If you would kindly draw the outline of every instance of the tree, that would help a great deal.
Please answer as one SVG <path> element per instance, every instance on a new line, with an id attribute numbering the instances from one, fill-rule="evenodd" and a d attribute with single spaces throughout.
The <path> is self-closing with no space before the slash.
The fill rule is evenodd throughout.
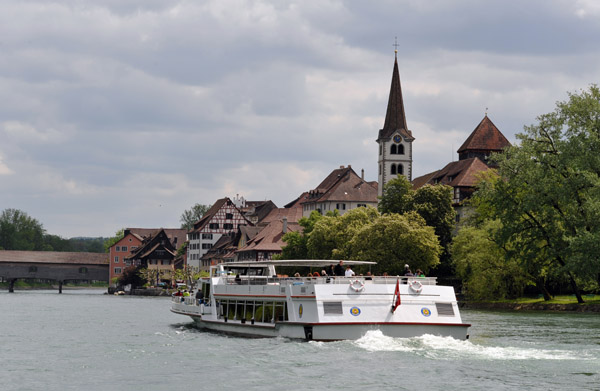
<path id="1" fill-rule="evenodd" d="M 7 250 L 44 250 L 44 239 L 45 231 L 41 223 L 37 220 L 31 217 L 26 213 L 17 209 L 5 209 L 0 216 L 0 248 Z"/>
<path id="2" fill-rule="evenodd" d="M 308 256 L 315 259 L 351 259 L 353 254 L 351 246 L 351 240 L 362 227 L 375 221 L 380 216 L 376 209 L 371 207 L 351 209 L 341 216 L 331 215 L 325 216 L 316 222 L 307 242 Z"/>
<path id="3" fill-rule="evenodd" d="M 577 280 L 589 282 L 600 276 L 600 90 L 593 84 L 589 89 L 576 94 L 571 92 L 567 101 L 557 103 L 556 111 L 537 117 L 537 124 L 525 127 L 524 133 L 516 135 L 521 144 L 508 148 L 505 152 L 494 157 L 501 180 L 484 182 L 477 194 L 487 218 L 499 220 L 502 224 L 496 235 L 498 243 L 505 247 L 511 247 L 519 254 L 522 262 L 538 276 L 549 268 L 551 273 L 559 273 L 566 276 L 579 303 L 583 302 Z M 547 262 L 540 263 L 540 251 L 544 254 Z"/>
<path id="4" fill-rule="evenodd" d="M 184 211 L 180 218 L 181 224 L 181 229 L 191 230 L 196 222 L 200 220 L 203 216 L 211 207 L 211 205 L 205 205 L 196 203 L 191 209 Z"/>
<path id="5" fill-rule="evenodd" d="M 307 245 L 309 236 L 317 222 L 324 217 L 317 211 L 313 211 L 308 218 L 304 217 L 300 218 L 299 225 L 303 227 L 302 232 L 291 231 L 285 234 L 282 239 L 287 245 L 282 248 L 282 254 L 276 258 L 283 259 L 308 259 L 308 249 Z M 338 215 L 337 210 L 335 215 Z"/>
<path id="6" fill-rule="evenodd" d="M 119 276 L 117 281 L 119 286 L 123 286 L 131 284 L 132 288 L 142 286 L 144 285 L 145 281 L 142 277 L 141 268 L 138 266 L 127 266 L 123 271 L 121 275 Z"/>
<path id="7" fill-rule="evenodd" d="M 452 240 L 452 231 L 454 226 L 455 212 L 452 203 L 453 192 L 452 187 L 444 185 L 425 185 L 416 190 L 412 190 L 412 186 L 406 177 L 399 175 L 398 177 L 391 180 L 385 185 L 384 192 L 378 207 L 381 213 L 396 213 L 401 214 L 412 211 L 417 212 L 425 221 L 427 225 L 433 227 L 442 247 L 442 270 L 437 271 L 448 274 L 451 272 L 450 267 L 449 245 Z"/>
<path id="8" fill-rule="evenodd" d="M 380 213 L 396 213 L 401 214 L 409 211 L 414 192 L 411 184 L 405 176 L 399 175 L 398 177 L 391 180 L 385 185 L 383 195 L 380 199 L 378 206 Z"/>
<path id="9" fill-rule="evenodd" d="M 501 224 L 499 220 L 487 220 L 480 226 L 468 226 L 461 229 L 455 237 L 451 246 L 452 260 L 456 272 L 463 282 L 463 292 L 468 298 L 476 300 L 514 298 L 522 295 L 524 288 L 531 282 L 531 277 L 519 263 L 518 258 L 510 257 L 505 250 L 494 241 Z"/>
<path id="10" fill-rule="evenodd" d="M 104 244 L 104 252 L 108 253 L 110 250 L 110 248 L 124 237 L 124 228 L 119 229 L 121 230 L 116 231 L 115 235 L 112 237 L 105 239 Z"/>
<path id="11" fill-rule="evenodd" d="M 415 212 L 410 212 L 403 215 L 394 213 L 382 215 L 369 224 L 362 226 L 350 241 L 352 252 L 351 259 L 378 262 L 373 271 L 380 272 L 387 272 L 393 275 L 402 275 L 404 265 L 409 264 L 415 271 L 418 267 L 426 273 L 439 263 L 440 245 L 432 227 L 426 225 L 424 219 Z"/>

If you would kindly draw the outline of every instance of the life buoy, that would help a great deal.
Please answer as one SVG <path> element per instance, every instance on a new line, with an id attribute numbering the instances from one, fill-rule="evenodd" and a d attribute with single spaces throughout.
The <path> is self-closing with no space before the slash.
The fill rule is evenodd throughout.
<path id="1" fill-rule="evenodd" d="M 357 279 L 356 280 L 352 280 L 350 283 L 350 288 L 352 288 L 355 292 L 359 292 L 363 290 L 364 290 L 364 282 L 361 281 Z"/>
<path id="2" fill-rule="evenodd" d="M 416 293 L 420 293 L 422 291 L 423 287 L 422 283 L 421 282 L 416 280 L 413 280 L 408 282 L 409 287 L 412 291 Z"/>

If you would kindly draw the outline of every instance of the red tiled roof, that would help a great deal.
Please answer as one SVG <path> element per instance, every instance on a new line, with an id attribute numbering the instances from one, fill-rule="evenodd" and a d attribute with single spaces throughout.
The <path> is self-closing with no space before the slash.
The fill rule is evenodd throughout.
<path id="1" fill-rule="evenodd" d="M 106 253 L 70 252 L 33 251 L 22 251 L 0 250 L 0 262 L 31 263 L 75 264 L 91 264 L 98 265 L 109 264 L 109 255 Z"/>
<path id="2" fill-rule="evenodd" d="M 343 166 L 335 170 L 330 174 L 325 179 L 317 188 L 309 192 L 308 197 L 300 203 L 331 201 L 342 201 L 347 202 L 351 201 L 360 202 L 377 202 L 377 187 L 373 186 L 372 182 L 366 182 L 358 176 L 350 166 L 344 168 Z"/>
<path id="3" fill-rule="evenodd" d="M 298 206 L 291 208 L 280 208 L 274 209 L 264 218 L 262 222 L 267 224 L 275 220 L 282 220 L 285 216 L 289 222 L 298 222 L 301 217 L 302 219 L 302 207 L 299 203 Z"/>
<path id="4" fill-rule="evenodd" d="M 473 131 L 463 144 L 458 150 L 457 153 L 465 152 L 469 150 L 498 152 L 511 145 L 509 141 L 506 138 L 486 115 Z"/>
<path id="5" fill-rule="evenodd" d="M 282 239 L 283 235 L 283 222 L 279 220 L 272 221 L 265 227 L 253 238 L 247 242 L 247 245 L 235 252 L 258 251 L 280 251 L 285 244 Z M 296 232 L 301 230 L 302 228 L 299 224 L 287 222 L 287 232 Z"/>
<path id="6" fill-rule="evenodd" d="M 414 190 L 428 184 L 442 184 L 454 187 L 474 187 L 479 179 L 477 174 L 490 169 L 485 163 L 478 158 L 473 158 L 461 160 L 449 163 L 442 169 L 415 179 L 412 183 Z"/>

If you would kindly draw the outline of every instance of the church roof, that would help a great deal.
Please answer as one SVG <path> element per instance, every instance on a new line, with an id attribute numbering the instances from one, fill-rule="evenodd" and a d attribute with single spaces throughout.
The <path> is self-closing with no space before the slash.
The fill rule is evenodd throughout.
<path id="1" fill-rule="evenodd" d="M 442 169 L 417 178 L 412 181 L 413 189 L 416 189 L 426 185 L 442 184 L 454 187 L 474 187 L 479 179 L 477 174 L 491 169 L 480 159 L 475 157 L 449 163 Z"/>
<path id="2" fill-rule="evenodd" d="M 403 101 L 401 86 L 398 67 L 397 56 L 395 60 L 390 91 L 386 115 L 383 128 L 379 132 L 378 139 L 389 139 L 395 132 L 399 132 L 404 138 L 411 141 L 414 139 L 411 132 L 407 127 Z"/>
<path id="3" fill-rule="evenodd" d="M 482 120 L 458 150 L 458 153 L 466 152 L 470 150 L 481 151 L 500 152 L 506 147 L 510 146 L 511 144 L 492 122 L 486 114 Z"/>
<path id="4" fill-rule="evenodd" d="M 310 191 L 307 197 L 300 203 L 322 202 L 326 201 L 363 202 L 377 202 L 377 187 L 370 182 L 366 182 L 354 172 L 350 165 L 347 167 L 342 166 L 338 169 L 333 170 L 321 183 L 318 187 Z"/>

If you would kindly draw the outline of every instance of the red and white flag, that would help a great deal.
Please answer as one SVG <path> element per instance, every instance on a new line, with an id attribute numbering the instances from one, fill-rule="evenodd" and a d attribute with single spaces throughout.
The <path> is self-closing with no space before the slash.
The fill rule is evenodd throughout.
<path id="1" fill-rule="evenodd" d="M 396 309 L 401 303 L 401 299 L 399 285 L 399 279 L 398 277 L 394 295 L 394 299 L 391 310 L 392 312 L 393 313 L 394 313 Z"/>

